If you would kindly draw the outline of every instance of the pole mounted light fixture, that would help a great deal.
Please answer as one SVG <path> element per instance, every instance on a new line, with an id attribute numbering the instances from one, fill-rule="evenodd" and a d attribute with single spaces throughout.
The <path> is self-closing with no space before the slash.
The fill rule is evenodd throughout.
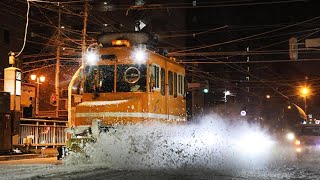
<path id="1" fill-rule="evenodd" d="M 310 89 L 307 87 L 302 87 L 300 91 L 301 96 L 305 97 L 309 95 L 310 93 Z"/>
<path id="2" fill-rule="evenodd" d="M 37 87 L 36 103 L 36 116 L 40 115 L 39 114 L 39 106 L 40 102 L 39 104 L 40 89 L 40 84 L 44 82 L 45 80 L 45 76 L 41 75 L 40 77 L 37 77 L 37 75 L 33 74 L 29 76 L 31 77 L 30 78 L 32 81 L 36 81 Z"/>

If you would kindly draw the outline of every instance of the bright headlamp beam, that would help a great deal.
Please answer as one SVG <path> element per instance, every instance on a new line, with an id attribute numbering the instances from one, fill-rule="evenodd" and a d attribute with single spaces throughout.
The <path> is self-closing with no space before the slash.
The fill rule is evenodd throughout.
<path id="1" fill-rule="evenodd" d="M 289 141 L 293 141 L 295 139 L 295 135 L 293 133 L 289 133 L 287 134 L 287 138 Z"/>
<path id="2" fill-rule="evenodd" d="M 141 48 L 136 49 L 133 53 L 133 60 L 137 63 L 142 64 L 140 63 L 145 63 L 147 58 L 147 55 L 145 50 Z"/>
<path id="3" fill-rule="evenodd" d="M 98 60 L 99 59 L 97 54 L 93 52 L 88 52 L 86 56 L 86 60 L 88 63 L 89 64 L 93 64 L 97 62 Z"/>

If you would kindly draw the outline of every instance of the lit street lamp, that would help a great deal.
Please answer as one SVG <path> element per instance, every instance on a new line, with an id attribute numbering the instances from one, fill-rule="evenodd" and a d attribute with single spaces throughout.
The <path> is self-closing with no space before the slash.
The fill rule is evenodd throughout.
<path id="1" fill-rule="evenodd" d="M 233 96 L 235 95 L 228 90 L 226 90 L 222 93 L 224 93 L 224 101 L 227 102 L 227 96 Z"/>
<path id="2" fill-rule="evenodd" d="M 300 94 L 303 98 L 304 96 L 304 110 L 306 114 L 307 108 L 307 97 L 310 93 L 310 89 L 307 87 L 305 86 L 300 89 Z"/>
<path id="3" fill-rule="evenodd" d="M 38 77 L 34 74 L 33 73 L 30 77 L 32 81 L 35 81 L 36 79 L 37 88 L 36 103 L 36 116 L 40 115 L 39 114 L 39 99 L 40 91 L 39 87 L 40 89 L 40 84 L 44 82 L 45 80 L 45 76 L 41 75 L 42 76 Z"/>

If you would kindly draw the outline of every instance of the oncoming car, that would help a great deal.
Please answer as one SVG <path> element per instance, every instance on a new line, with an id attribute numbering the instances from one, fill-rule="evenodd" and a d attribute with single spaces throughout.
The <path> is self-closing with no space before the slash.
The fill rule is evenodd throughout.
<path id="1" fill-rule="evenodd" d="M 295 149 L 298 158 L 302 158 L 306 155 L 320 154 L 320 125 L 318 124 L 302 124 L 297 128 L 297 132 L 295 134 L 291 133 L 288 133 L 287 136 L 288 140 L 291 140 L 292 144 Z"/>

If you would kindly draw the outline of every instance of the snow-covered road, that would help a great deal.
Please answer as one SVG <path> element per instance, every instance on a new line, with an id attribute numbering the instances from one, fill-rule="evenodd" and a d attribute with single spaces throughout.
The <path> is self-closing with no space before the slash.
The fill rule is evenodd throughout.
<path id="1" fill-rule="evenodd" d="M 130 170 L 112 169 L 101 164 L 85 164 L 69 165 L 65 164 L 61 161 L 57 161 L 56 158 L 36 158 L 38 159 L 33 159 L 9 161 L 0 161 L 0 180 L 23 179 L 50 179 L 54 180 L 63 179 L 79 179 L 83 180 L 96 179 L 146 179 L 150 180 L 157 179 L 161 180 L 166 179 L 260 179 L 299 179 L 303 180 L 308 179 L 320 179 L 320 167 L 317 161 L 309 159 L 309 160 L 298 162 L 282 162 L 276 165 L 264 169 L 254 170 L 247 169 L 240 171 L 227 171 L 212 169 L 203 169 L 199 168 L 189 169 L 160 169 Z"/>

